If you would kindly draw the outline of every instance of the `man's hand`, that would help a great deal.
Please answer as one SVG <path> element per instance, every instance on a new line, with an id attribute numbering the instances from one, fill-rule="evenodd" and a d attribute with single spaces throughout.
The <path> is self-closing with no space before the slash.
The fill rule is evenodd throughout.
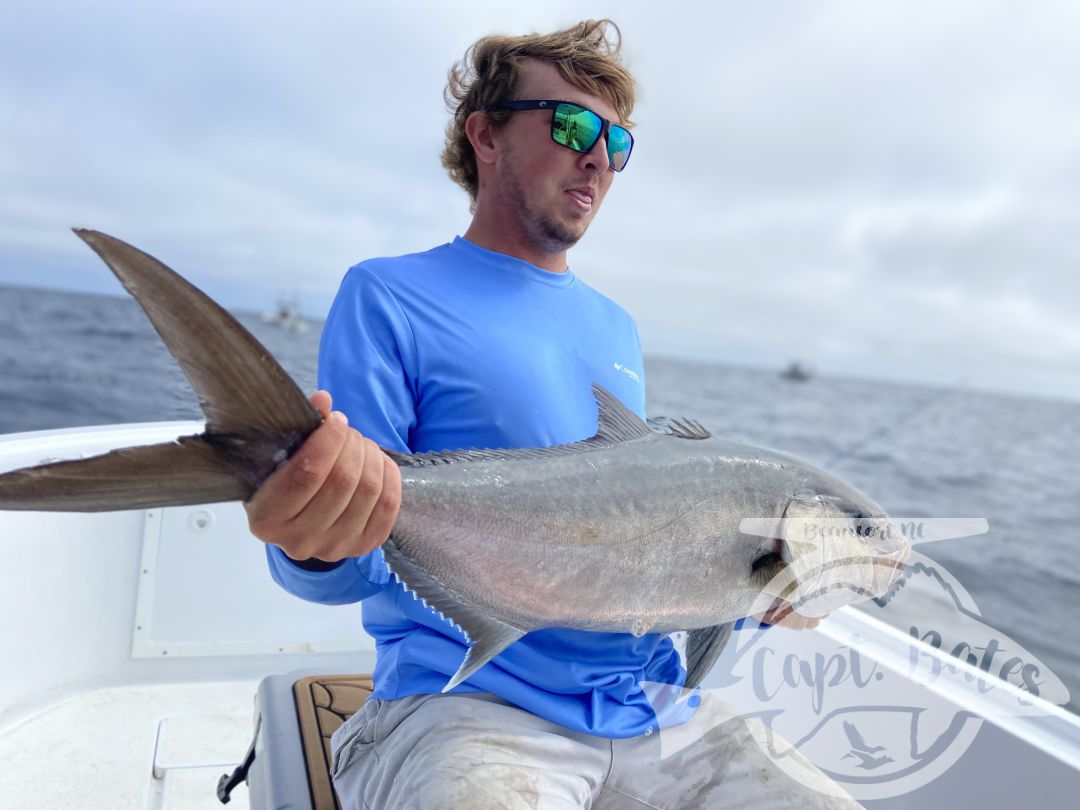
<path id="1" fill-rule="evenodd" d="M 318 391 L 309 398 L 312 405 L 322 414 L 324 421 L 292 456 L 270 475 L 245 505 L 252 533 L 261 540 L 278 546 L 293 560 L 319 559 L 328 562 L 364 555 L 382 544 L 389 535 L 400 508 L 401 480 L 397 465 L 373 442 L 348 426 L 345 414 L 331 411 L 332 399 L 327 391 Z"/>
<path id="2" fill-rule="evenodd" d="M 763 613 L 750 615 L 753 619 L 775 625 L 783 626 L 793 630 L 813 629 L 819 625 L 822 617 L 810 617 L 804 616 L 794 611 L 789 602 L 777 599 L 771 607 Z"/>

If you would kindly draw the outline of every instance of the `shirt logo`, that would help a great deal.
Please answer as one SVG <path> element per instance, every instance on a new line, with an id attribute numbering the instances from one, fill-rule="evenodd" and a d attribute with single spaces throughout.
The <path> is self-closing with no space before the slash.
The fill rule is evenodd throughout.
<path id="1" fill-rule="evenodd" d="M 615 362 L 613 365 L 614 369 L 625 374 L 636 382 L 640 383 L 640 379 L 638 374 L 630 368 L 623 365 L 621 363 Z"/>

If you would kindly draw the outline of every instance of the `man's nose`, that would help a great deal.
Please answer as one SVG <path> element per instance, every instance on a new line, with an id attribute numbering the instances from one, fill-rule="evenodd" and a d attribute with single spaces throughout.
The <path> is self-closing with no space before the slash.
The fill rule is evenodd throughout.
<path id="1" fill-rule="evenodd" d="M 602 173 L 608 169 L 610 163 L 607 152 L 607 133 L 600 136 L 592 148 L 589 152 L 583 153 L 579 162 L 582 168 Z"/>

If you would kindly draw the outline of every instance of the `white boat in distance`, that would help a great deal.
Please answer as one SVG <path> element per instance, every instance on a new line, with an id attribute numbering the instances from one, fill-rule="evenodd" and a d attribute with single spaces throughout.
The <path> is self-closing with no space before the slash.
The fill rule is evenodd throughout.
<path id="1" fill-rule="evenodd" d="M 273 312 L 263 312 L 261 318 L 263 322 L 272 324 L 292 332 L 307 332 L 310 328 L 308 321 L 303 317 L 297 295 L 279 297 Z"/>
<path id="2" fill-rule="evenodd" d="M 249 534 L 241 504 L 230 503 L 95 514 L 0 512 L 0 608 L 4 617 L 0 632 L 0 808 L 108 808 L 213 808 L 218 779 L 244 759 L 254 731 L 253 703 L 261 679 L 288 672 L 365 673 L 374 669 L 374 644 L 361 627 L 358 605 L 334 607 L 305 603 L 277 588 L 267 572 L 263 545 Z M 898 791 L 884 782 L 875 798 L 859 798 L 871 810 L 956 808 L 1074 808 L 1080 792 L 1080 718 L 1030 695 L 1028 713 L 1000 713 L 993 692 L 959 691 L 943 679 L 925 687 L 939 706 L 951 707 L 953 718 L 983 717 L 959 754 L 922 777 L 923 785 Z M 156 443 L 204 429 L 200 422 L 168 422 L 43 431 L 0 436 L 0 472 L 62 458 L 77 458 L 131 445 Z M 844 608 L 812 631 L 769 630 L 773 646 L 813 660 L 813 643 L 857 636 L 874 667 L 900 669 L 911 654 L 910 640 L 856 609 Z M 873 769 L 875 762 L 897 759 L 869 753 L 879 748 L 881 730 L 873 719 L 838 723 L 852 748 L 846 761 Z M 737 631 L 704 686 L 719 689 L 736 704 L 750 693 L 731 685 L 732 655 L 746 650 L 752 628 Z M 273 808 L 265 793 L 239 785 L 229 807 Z M 291 757 L 269 738 L 256 756 Z M 301 797 L 310 796 L 299 761 L 293 772 Z M 799 748 L 820 766 L 811 745 Z"/>

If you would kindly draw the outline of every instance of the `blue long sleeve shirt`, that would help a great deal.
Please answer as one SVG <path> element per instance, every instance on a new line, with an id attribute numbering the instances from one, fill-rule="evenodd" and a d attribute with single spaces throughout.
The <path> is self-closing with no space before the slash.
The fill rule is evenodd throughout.
<path id="1" fill-rule="evenodd" d="M 349 269 L 328 315 L 320 345 L 318 380 L 353 427 L 386 448 L 407 453 L 464 448 L 536 447 L 577 441 L 595 434 L 598 413 L 589 384 L 598 381 L 644 419 L 644 371 L 636 325 L 625 311 L 569 271 L 557 274 L 459 238 L 424 253 L 366 261 Z M 529 633 L 478 671 L 454 691 L 488 691 L 567 728 L 610 738 L 637 736 L 656 724 L 654 715 L 640 682 L 682 683 L 686 674 L 668 637 L 551 629 Z M 459 631 L 404 590 L 388 571 L 380 549 L 326 571 L 304 570 L 273 545 L 267 547 L 270 572 L 279 585 L 302 599 L 334 605 L 362 601 L 363 625 L 376 642 L 375 697 L 386 699 L 440 691 L 463 660 L 467 648 Z"/>

